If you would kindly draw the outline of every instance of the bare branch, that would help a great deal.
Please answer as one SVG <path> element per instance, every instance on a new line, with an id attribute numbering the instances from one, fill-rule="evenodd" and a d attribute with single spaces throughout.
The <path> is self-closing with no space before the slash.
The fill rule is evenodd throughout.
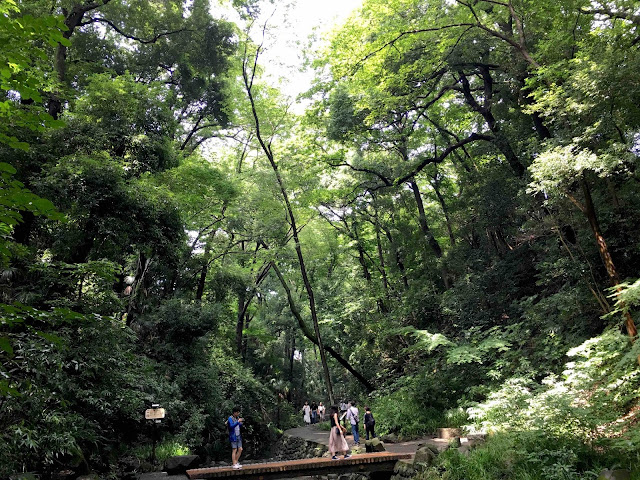
<path id="1" fill-rule="evenodd" d="M 587 9 L 583 7 L 579 10 L 581 14 L 596 15 L 603 15 L 612 18 L 621 19 L 629 21 L 638 26 L 640 26 L 640 16 L 627 11 L 615 11 L 609 8 L 605 8 Z"/>
<path id="2" fill-rule="evenodd" d="M 351 164 L 347 162 L 340 163 L 331 163 L 330 166 L 333 167 L 340 167 L 345 166 L 349 168 L 354 171 L 370 174 L 379 178 L 384 184 L 384 186 L 393 186 L 393 182 L 381 173 L 371 169 L 362 167 L 356 167 Z"/>
<path id="3" fill-rule="evenodd" d="M 467 144 L 479 140 L 489 141 L 490 142 L 494 140 L 494 137 L 482 134 L 474 133 L 466 138 L 457 142 L 457 143 L 449 146 L 441 153 L 433 157 L 426 157 L 417 164 L 412 171 L 394 182 L 397 185 L 405 182 L 418 173 L 428 165 L 431 164 L 437 164 L 442 162 L 453 152 L 458 149 L 463 147 Z"/>
<path id="4" fill-rule="evenodd" d="M 117 26 L 111 21 L 107 19 L 99 17 L 95 17 L 86 21 L 79 23 L 80 26 L 84 26 L 90 24 L 97 23 L 101 23 L 105 24 L 109 26 L 119 34 L 124 37 L 142 44 L 149 44 L 156 43 L 160 38 L 182 32 L 189 31 L 193 31 L 188 29 L 180 29 L 166 32 L 162 32 L 149 39 L 143 39 L 134 35 L 128 34 L 124 32 Z"/>

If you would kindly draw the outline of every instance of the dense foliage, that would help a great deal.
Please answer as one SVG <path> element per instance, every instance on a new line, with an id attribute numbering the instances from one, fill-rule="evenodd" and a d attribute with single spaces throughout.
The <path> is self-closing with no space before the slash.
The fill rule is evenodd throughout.
<path id="1" fill-rule="evenodd" d="M 640 355 L 635 324 L 639 302 L 640 13 L 633 1 L 368 0 L 313 54 L 316 77 L 303 115 L 292 114 L 290 98 L 263 73 L 263 45 L 250 39 L 260 27 L 260 2 L 231 2 L 240 14 L 237 26 L 224 19 L 208 1 L 3 1 L 0 12 L 0 476 L 34 470 L 49 478 L 66 469 L 115 476 L 127 465 L 145 470 L 153 430 L 143 414 L 152 402 L 167 408 L 158 456 L 192 452 L 210 460 L 228 456 L 224 418 L 239 403 L 247 420 L 244 445 L 252 456 L 265 451 L 277 429 L 296 424 L 304 400 L 355 399 L 373 406 L 379 432 L 411 437 L 433 433 L 437 427 L 463 425 L 492 434 L 486 446 L 463 456 L 451 450 L 421 475 L 426 479 L 579 479 L 617 465 L 637 472 Z"/>

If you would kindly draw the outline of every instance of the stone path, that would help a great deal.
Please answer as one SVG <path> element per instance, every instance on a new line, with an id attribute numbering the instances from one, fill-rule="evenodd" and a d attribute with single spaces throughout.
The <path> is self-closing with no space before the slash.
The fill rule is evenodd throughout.
<path id="1" fill-rule="evenodd" d="M 449 439 L 443 439 L 431 437 L 426 437 L 415 440 L 395 443 L 384 443 L 386 451 L 393 453 L 409 453 L 413 455 L 419 447 L 425 445 L 432 446 L 441 450 L 447 447 L 450 441 Z M 309 425 L 290 429 L 283 432 L 287 435 L 301 438 L 307 441 L 313 442 L 328 446 L 329 442 L 329 432 L 318 428 L 314 425 Z M 351 435 L 346 436 L 349 447 L 353 447 L 353 439 Z M 364 437 L 361 435 L 361 448 L 364 448 Z"/>

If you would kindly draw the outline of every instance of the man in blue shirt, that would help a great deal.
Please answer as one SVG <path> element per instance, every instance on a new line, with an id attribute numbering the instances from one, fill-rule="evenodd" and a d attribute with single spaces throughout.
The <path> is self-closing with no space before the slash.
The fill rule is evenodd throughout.
<path id="1" fill-rule="evenodd" d="M 232 464 L 234 469 L 238 469 L 243 468 L 239 462 L 239 459 L 242 452 L 242 442 L 240 428 L 243 424 L 244 420 L 243 418 L 239 418 L 240 414 L 240 407 L 234 407 L 232 411 L 232 415 L 228 418 L 227 423 L 229 434 L 229 438 L 232 449 Z"/>

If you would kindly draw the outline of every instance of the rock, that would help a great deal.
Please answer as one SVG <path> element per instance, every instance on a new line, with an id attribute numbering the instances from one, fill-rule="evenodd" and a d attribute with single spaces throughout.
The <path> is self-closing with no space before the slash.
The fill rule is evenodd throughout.
<path id="1" fill-rule="evenodd" d="M 168 478 L 168 476 L 167 472 L 154 472 L 150 473 L 145 473 L 140 475 L 139 480 L 163 480 Z"/>
<path id="2" fill-rule="evenodd" d="M 428 465 L 426 466 L 431 466 L 437 455 L 432 449 L 427 446 L 418 449 L 415 454 L 414 459 L 414 465 L 421 464 Z"/>
<path id="3" fill-rule="evenodd" d="M 118 460 L 118 465 L 121 470 L 125 472 L 133 472 L 137 471 L 140 467 L 141 463 L 140 459 L 133 457 L 123 457 Z"/>
<path id="4" fill-rule="evenodd" d="M 629 470 L 623 469 L 617 469 L 615 470 L 603 470 L 599 476 L 597 480 L 631 480 L 631 474 Z"/>
<path id="5" fill-rule="evenodd" d="M 100 480 L 100 477 L 96 474 L 88 474 L 86 475 L 82 475 L 77 477 L 76 480 Z"/>
<path id="6" fill-rule="evenodd" d="M 185 473 L 189 469 L 196 468 L 199 464 L 199 457 L 196 455 L 184 455 L 182 456 L 177 456 L 169 457 L 165 462 L 164 470 L 170 475 L 181 474 Z"/>
<path id="7" fill-rule="evenodd" d="M 445 439 L 449 439 L 461 436 L 461 432 L 460 429 L 456 428 L 438 428 L 436 432 L 438 438 Z"/>
<path id="8" fill-rule="evenodd" d="M 9 476 L 9 480 L 38 480 L 40 479 L 40 475 L 33 472 L 26 472 L 22 473 L 17 473 Z"/>
<path id="9" fill-rule="evenodd" d="M 378 438 L 373 438 L 373 439 L 365 441 L 365 451 L 368 452 L 379 452 L 386 451 L 386 449 L 383 442 Z"/>
<path id="10" fill-rule="evenodd" d="M 398 437 L 396 434 L 390 433 L 392 434 L 383 435 L 385 436 L 380 437 L 381 441 L 385 442 L 386 443 L 397 443 L 398 441 Z"/>
<path id="11" fill-rule="evenodd" d="M 410 461 L 399 460 L 394 467 L 394 474 L 404 477 L 412 477 L 416 473 L 416 469 Z"/>
<path id="12" fill-rule="evenodd" d="M 458 448 L 457 449 L 460 454 L 464 456 L 468 456 L 470 451 L 471 451 L 471 446 L 468 444 L 464 444 Z"/>

